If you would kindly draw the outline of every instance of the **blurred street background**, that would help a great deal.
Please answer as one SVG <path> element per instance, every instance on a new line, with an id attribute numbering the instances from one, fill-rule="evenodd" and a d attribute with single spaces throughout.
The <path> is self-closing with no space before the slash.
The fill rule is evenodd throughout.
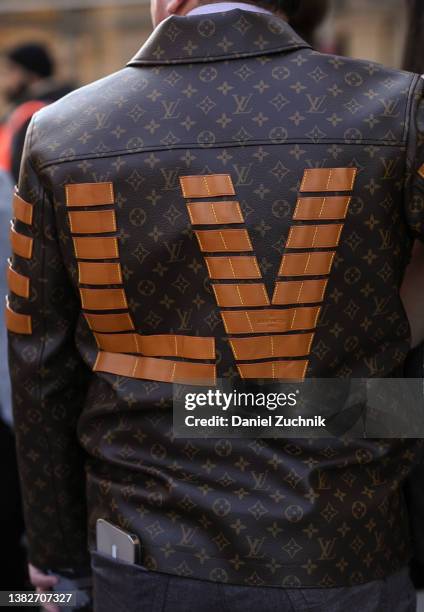
<path id="1" fill-rule="evenodd" d="M 0 50 L 28 41 L 44 42 L 50 49 L 57 60 L 59 78 L 67 82 L 82 84 L 92 81 L 121 68 L 135 53 L 150 33 L 151 25 L 147 0 L 0 0 Z M 404 0 L 386 0 L 379 2 L 372 0 L 331 0 L 331 8 L 327 18 L 317 34 L 318 45 L 322 50 L 355 57 L 374 60 L 398 68 L 402 61 L 407 20 Z M 5 102 L 0 99 L 0 117 L 5 108 Z M 68 61 L 72 57 L 77 61 Z"/>

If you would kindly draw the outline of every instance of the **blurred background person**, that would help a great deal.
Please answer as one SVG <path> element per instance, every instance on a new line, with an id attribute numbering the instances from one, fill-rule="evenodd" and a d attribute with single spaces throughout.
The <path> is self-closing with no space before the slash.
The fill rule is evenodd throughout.
<path id="1" fill-rule="evenodd" d="M 44 45 L 37 43 L 26 43 L 4 51 L 2 59 L 2 68 L 0 86 L 4 97 L 10 106 L 10 111 L 3 124 L 0 134 L 0 168 L 10 173 L 16 183 L 18 179 L 22 152 L 27 128 L 33 114 L 48 104 L 59 99 L 71 91 L 73 87 L 69 84 L 59 84 L 55 78 L 55 63 L 49 51 Z"/>

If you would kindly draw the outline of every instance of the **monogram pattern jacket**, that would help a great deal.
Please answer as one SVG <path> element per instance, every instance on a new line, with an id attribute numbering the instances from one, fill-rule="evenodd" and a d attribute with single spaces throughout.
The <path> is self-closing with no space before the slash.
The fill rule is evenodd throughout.
<path id="1" fill-rule="evenodd" d="M 75 92 L 37 114 L 30 126 L 19 185 L 15 195 L 7 312 L 15 416 L 31 561 L 42 568 L 81 566 L 87 562 L 86 522 L 91 545 L 96 518 L 103 517 L 140 536 L 146 567 L 173 574 L 248 585 L 332 586 L 359 583 L 387 575 L 407 563 L 409 552 L 407 520 L 401 488 L 422 447 L 414 440 L 185 440 L 172 437 L 171 382 L 214 382 L 216 378 L 382 377 L 399 375 L 410 346 L 410 328 L 398 293 L 414 240 L 424 236 L 423 81 L 416 75 L 386 69 L 372 63 L 316 53 L 276 16 L 236 11 L 165 20 L 124 70 Z"/>

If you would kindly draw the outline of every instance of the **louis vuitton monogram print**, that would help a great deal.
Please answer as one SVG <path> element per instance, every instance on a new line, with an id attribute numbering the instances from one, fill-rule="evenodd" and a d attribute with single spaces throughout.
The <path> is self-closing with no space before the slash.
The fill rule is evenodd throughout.
<path id="1" fill-rule="evenodd" d="M 79 290 L 83 312 L 91 330 L 104 333 L 94 333 L 99 351 L 92 371 L 107 372 L 127 377 L 168 382 L 200 384 L 216 384 L 216 372 L 214 363 L 182 362 L 153 358 L 153 356 L 215 360 L 214 339 L 172 335 L 150 336 L 122 333 L 135 328 L 129 311 L 126 293 L 124 288 L 117 236 L 106 236 L 106 234 L 116 234 L 118 230 L 114 208 L 102 209 L 98 207 L 115 204 L 113 183 L 66 184 L 65 189 L 69 224 L 79 271 Z M 211 192 L 219 187 L 219 181 L 210 183 L 205 178 L 201 187 Z M 144 357 L 131 357 L 125 353 L 134 353 Z M 103 311 L 122 311 L 112 314 Z M 193 189 L 193 185 L 187 185 L 187 189 Z M 84 211 L 72 209 L 83 207 Z M 195 185 L 194 192 L 200 191 Z"/>
<path id="2" fill-rule="evenodd" d="M 173 437 L 171 380 L 195 379 L 190 364 L 216 367 L 218 376 L 230 380 L 258 375 L 267 378 L 335 377 L 342 379 L 401 375 L 411 335 L 398 292 L 414 239 L 424 236 L 424 182 L 419 170 L 424 163 L 424 141 L 419 126 L 424 125 L 424 81 L 417 76 L 350 59 L 316 53 L 278 18 L 239 11 L 167 19 L 125 69 L 75 92 L 37 114 L 30 127 L 19 186 L 19 200 L 15 201 L 15 232 L 33 239 L 31 259 L 12 254 L 8 305 L 23 318 L 8 324 L 32 333 L 9 333 L 16 427 L 31 561 L 42 568 L 78 567 L 87 563 L 86 508 L 90 546 L 94 544 L 96 518 L 103 517 L 140 537 L 147 569 L 232 584 L 303 587 L 352 585 L 383 578 L 408 564 L 408 533 L 402 483 L 422 451 L 422 443 L 414 440 L 187 440 Z M 186 182 L 184 197 L 179 178 L 189 176 Z M 83 310 L 80 289 L 85 290 Z"/>

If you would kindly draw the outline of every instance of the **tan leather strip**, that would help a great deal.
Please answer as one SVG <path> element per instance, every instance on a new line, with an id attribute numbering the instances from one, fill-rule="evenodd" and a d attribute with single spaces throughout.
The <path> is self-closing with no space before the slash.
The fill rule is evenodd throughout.
<path id="1" fill-rule="evenodd" d="M 423 178 L 424 178 L 424 164 L 422 164 L 418 171 L 419 175 Z"/>
<path id="2" fill-rule="evenodd" d="M 213 280 L 237 279 L 241 280 L 256 279 L 261 278 L 261 274 L 256 257 L 252 256 L 233 256 L 231 257 L 205 257 L 205 261 L 209 272 L 209 277 Z"/>
<path id="3" fill-rule="evenodd" d="M 264 284 L 260 283 L 256 283 L 254 284 L 216 284 L 212 285 L 218 305 L 222 307 L 235 307 L 239 306 L 250 307 L 269 306 L 269 298 Z"/>
<path id="4" fill-rule="evenodd" d="M 326 197 L 306 197 L 298 199 L 293 218 L 295 220 L 328 220 L 345 219 L 350 202 L 351 197 L 347 196 L 330 196 Z"/>
<path id="5" fill-rule="evenodd" d="M 322 252 L 300 253 L 285 254 L 283 257 L 279 272 L 279 276 L 304 276 L 327 275 L 330 273 L 335 255 L 334 251 L 330 252 Z"/>
<path id="6" fill-rule="evenodd" d="M 192 359 L 215 359 L 215 339 L 211 337 L 204 337 L 175 335 L 171 334 L 167 335 L 158 335 L 144 336 L 132 333 L 114 334 L 102 334 L 96 333 L 95 336 L 99 348 L 107 352 L 128 353 L 134 353 L 146 356 L 173 357 L 178 357 Z"/>
<path id="7" fill-rule="evenodd" d="M 241 338 L 233 338 L 229 340 L 234 356 L 237 361 L 252 361 L 270 358 L 289 357 L 299 357 L 309 355 L 314 335 L 312 332 L 307 334 L 298 334 Z"/>
<path id="8" fill-rule="evenodd" d="M 234 201 L 223 201 L 221 202 L 194 202 L 187 205 L 189 215 L 192 224 L 196 225 L 238 224 L 243 223 L 244 219 L 238 202 Z"/>
<path id="9" fill-rule="evenodd" d="M 33 239 L 27 236 L 25 236 L 19 233 L 12 227 L 9 234 L 12 251 L 16 254 L 22 257 L 27 259 L 31 259 L 33 250 Z"/>
<path id="10" fill-rule="evenodd" d="M 81 299 L 83 308 L 89 310 L 115 310 L 128 308 L 128 306 L 125 293 L 123 289 L 94 289 L 80 288 Z"/>
<path id="11" fill-rule="evenodd" d="M 99 259 L 118 259 L 119 257 L 117 238 L 109 237 L 79 237 L 73 239 L 74 246 L 76 257 L 80 259 L 90 259 L 94 260 Z"/>
<path id="12" fill-rule="evenodd" d="M 237 365 L 241 379 L 267 379 L 280 380 L 284 379 L 299 380 L 303 380 L 305 376 L 308 364 L 308 361 L 279 361 L 275 362 L 271 362 Z"/>
<path id="13" fill-rule="evenodd" d="M 277 305 L 316 303 L 323 301 L 328 279 L 322 279 L 320 280 L 312 280 L 296 281 L 278 282 L 276 283 L 273 297 L 272 304 Z"/>
<path id="14" fill-rule="evenodd" d="M 32 334 L 32 325 L 31 316 L 17 313 L 11 309 L 9 305 L 6 303 L 5 318 L 6 328 L 11 332 L 19 334 L 29 335 Z"/>
<path id="15" fill-rule="evenodd" d="M 110 182 L 102 182 L 100 183 L 91 183 L 69 184 L 65 186 L 66 198 L 66 205 L 70 207 L 89 206 L 95 206 L 113 204 L 114 200 L 113 184 Z"/>
<path id="16" fill-rule="evenodd" d="M 115 214 L 115 210 L 99 210 L 97 211 L 75 211 L 69 212 L 69 219 L 71 231 L 72 233 L 93 234 L 116 232 L 117 228 Z"/>
<path id="17" fill-rule="evenodd" d="M 302 192 L 321 192 L 344 191 L 351 191 L 353 188 L 357 172 L 356 168 L 317 168 L 305 170 L 303 179 L 300 190 Z"/>
<path id="18" fill-rule="evenodd" d="M 252 251 L 253 249 L 248 233 L 245 229 L 225 229 L 221 230 L 199 230 L 195 232 L 197 238 L 202 252 L 225 252 Z"/>
<path id="19" fill-rule="evenodd" d="M 24 200 L 15 192 L 13 196 L 13 216 L 18 220 L 28 225 L 31 225 L 33 220 L 33 206 Z"/>
<path id="20" fill-rule="evenodd" d="M 302 225 L 291 227 L 288 237 L 286 247 L 291 249 L 302 248 L 326 248 L 338 246 L 343 226 L 342 224 L 334 224 L 330 225 Z"/>
<path id="21" fill-rule="evenodd" d="M 134 325 L 130 316 L 129 313 L 109 314 L 93 314 L 83 313 L 91 330 L 102 333 L 113 332 L 122 332 L 134 330 Z"/>
<path id="22" fill-rule="evenodd" d="M 213 175 L 184 176 L 180 177 L 180 184 L 184 198 L 205 197 L 211 197 L 235 195 L 235 192 L 232 181 L 231 176 L 227 174 L 217 174 Z"/>
<path id="23" fill-rule="evenodd" d="M 29 298 L 30 292 L 30 279 L 27 277 L 18 273 L 9 265 L 7 272 L 7 276 L 8 286 L 11 291 L 17 295 L 24 298 Z"/>
<path id="24" fill-rule="evenodd" d="M 227 311 L 221 311 L 221 315 L 223 320 L 226 331 L 229 334 L 270 333 L 280 333 L 312 329 L 316 327 L 317 322 L 320 311 L 320 307 L 306 307 L 302 308 L 279 310 L 273 310 Z"/>
<path id="25" fill-rule="evenodd" d="M 122 284 L 122 273 L 120 263 L 87 262 L 78 262 L 79 278 L 79 284 L 103 285 Z"/>
<path id="26" fill-rule="evenodd" d="M 99 352 L 93 371 L 104 372 L 126 377 L 172 383 L 199 384 L 216 384 L 216 366 L 212 364 L 178 362 L 165 359 L 158 359 L 150 357 L 141 357 L 121 354 L 117 353 Z"/>

